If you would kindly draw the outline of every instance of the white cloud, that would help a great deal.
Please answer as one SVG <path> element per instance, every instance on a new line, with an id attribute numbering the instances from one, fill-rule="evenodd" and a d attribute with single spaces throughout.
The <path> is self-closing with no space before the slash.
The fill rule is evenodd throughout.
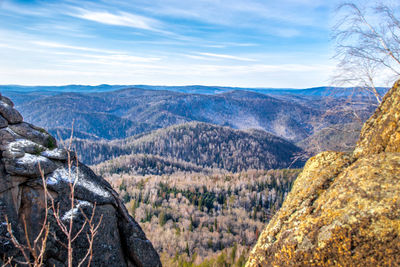
<path id="1" fill-rule="evenodd" d="M 200 52 L 199 55 L 209 57 L 219 58 L 224 59 L 228 59 L 240 61 L 245 61 L 252 62 L 257 61 L 257 60 L 249 58 L 235 56 L 231 55 L 223 54 L 218 54 L 212 53 Z"/>
<path id="2" fill-rule="evenodd" d="M 123 61 L 114 61 L 108 64 L 99 64 L 94 60 L 84 58 L 80 60 L 76 59 L 63 67 L 56 68 L 40 66 L 36 68 L 0 68 L 0 79 L 5 83 L 15 83 L 16 79 L 21 84 L 69 84 L 73 83 L 82 84 L 99 84 L 103 83 L 116 84 L 148 84 L 181 85 L 195 84 L 252 87 L 284 87 L 303 88 L 325 84 L 328 80 L 329 74 L 333 67 L 329 65 L 315 64 L 311 65 L 305 64 L 279 64 L 275 65 L 265 64 L 237 65 L 215 64 L 192 64 L 180 61 L 174 62 L 161 61 L 156 64 L 149 62 L 144 62 L 136 64 Z"/>
<path id="3" fill-rule="evenodd" d="M 125 64 L 130 65 L 128 64 L 144 63 L 148 63 L 160 61 L 162 59 L 159 57 L 147 57 L 133 56 L 125 54 L 117 54 L 113 55 L 83 55 L 79 58 L 65 60 L 70 63 L 82 63 L 95 65 L 99 64 L 108 65 L 120 65 Z"/>
<path id="4" fill-rule="evenodd" d="M 261 28 L 267 26 L 272 22 L 279 23 L 287 23 L 297 25 L 322 27 L 321 22 L 325 22 L 326 18 L 323 14 L 321 7 L 329 8 L 336 5 L 341 0 L 333 0 L 329 1 L 319 0 L 286 0 L 276 1 L 254 0 L 217 0 L 198 0 L 192 1 L 170 0 L 142 2 L 139 6 L 143 9 L 154 14 L 160 14 L 172 17 L 176 17 L 192 19 L 212 24 L 225 25 L 239 27 L 244 27 Z"/>
<path id="5" fill-rule="evenodd" d="M 326 22 L 326 0 L 283 0 L 279 1 L 251 0 L 186 0 L 136 0 L 132 1 L 116 0 L 101 1 L 69 0 L 56 3 L 49 1 L 39 1 L 29 9 L 24 10 L 25 4 L 11 0 L 0 0 L 15 4 L 0 11 L 7 23 L 0 25 L 0 80 L 4 83 L 37 84 L 106 83 L 135 84 L 135 83 L 180 85 L 189 84 L 248 86 L 302 87 L 321 85 L 330 69 L 327 65 L 327 57 L 321 57 L 326 51 L 317 44 L 312 44 L 314 36 L 309 36 L 307 46 L 294 38 L 292 42 L 279 46 L 281 38 L 292 38 L 309 32 L 307 26 L 319 27 Z M 18 25 L 13 27 L 6 31 L 7 25 Z M 128 28 L 111 27 L 105 25 L 128 27 Z M 96 22 L 95 27 L 89 22 Z M 292 55 L 294 50 L 299 55 Z"/>
<path id="6" fill-rule="evenodd" d="M 210 57 L 200 56 L 196 55 L 192 55 L 188 54 L 189 55 L 184 55 L 185 57 L 198 60 L 210 60 L 210 58 Z M 212 59 L 217 60 L 219 59 L 213 58 L 211 58 Z"/>
<path id="7" fill-rule="evenodd" d="M 161 32 L 163 31 L 158 28 L 161 23 L 157 20 L 139 15 L 134 14 L 125 12 L 121 12 L 114 14 L 109 12 L 103 11 L 92 11 L 83 9 L 79 9 L 79 14 L 69 14 L 72 16 L 104 24 L 129 27 L 139 29 L 147 30 L 152 31 Z"/>
<path id="8" fill-rule="evenodd" d="M 93 48 L 86 47 L 80 46 L 76 46 L 58 43 L 54 42 L 40 41 L 32 41 L 31 43 L 39 46 L 51 48 L 56 48 L 67 49 L 83 51 L 92 52 L 99 52 L 103 53 L 112 54 L 119 53 L 116 51 L 108 50 Z"/>

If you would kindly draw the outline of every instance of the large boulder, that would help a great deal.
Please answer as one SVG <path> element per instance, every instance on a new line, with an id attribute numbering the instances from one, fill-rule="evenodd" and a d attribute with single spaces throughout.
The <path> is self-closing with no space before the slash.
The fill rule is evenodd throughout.
<path id="1" fill-rule="evenodd" d="M 310 159 L 302 172 L 296 180 L 282 207 L 269 223 L 260 236 L 248 259 L 247 266 L 400 266 L 400 80 L 393 87 L 384 98 L 382 103 L 375 113 L 364 125 L 356 148 L 353 153 L 324 152 Z"/>
<path id="2" fill-rule="evenodd" d="M 77 266 L 81 260 L 85 258 L 87 251 L 92 252 L 84 262 L 85 267 L 91 257 L 91 266 L 136 266 L 141 267 L 162 266 L 158 255 L 140 227 L 128 213 L 124 205 L 117 194 L 104 179 L 96 175 L 86 166 L 76 161 L 76 157 L 70 152 L 57 146 L 55 139 L 44 130 L 33 125 L 23 122 L 22 118 L 14 108 L 10 99 L 0 96 L 0 232 L 0 263 L 4 260 L 12 259 L 14 265 L 19 261 L 25 261 L 21 249 L 17 248 L 11 238 L 7 225 L 11 226 L 12 234 L 20 244 L 27 244 L 26 237 L 33 243 L 35 238 L 39 236 L 44 237 L 40 232 L 42 228 L 43 222 L 47 222 L 50 231 L 47 237 L 43 258 L 45 266 L 68 266 L 68 251 L 64 246 L 68 240 L 59 222 L 68 226 L 72 219 L 72 233 L 77 236 L 72 243 L 73 255 L 73 266 Z M 91 235 L 90 222 L 94 227 L 98 226 L 97 233 L 93 238 L 93 244 L 89 242 Z M 72 187 L 74 191 L 74 201 L 70 197 Z M 91 245 L 92 249 L 88 250 Z"/>

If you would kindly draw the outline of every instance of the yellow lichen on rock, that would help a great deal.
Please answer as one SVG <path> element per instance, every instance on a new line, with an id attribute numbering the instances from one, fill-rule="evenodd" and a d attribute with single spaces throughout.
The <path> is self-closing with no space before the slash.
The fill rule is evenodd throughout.
<path id="1" fill-rule="evenodd" d="M 395 83 L 393 87 L 386 95 L 374 114 L 364 125 L 361 131 L 360 138 L 355 149 L 354 154 L 357 157 L 369 154 L 374 154 L 382 152 L 400 152 L 400 126 L 399 122 L 400 118 L 400 80 Z"/>
<path id="2" fill-rule="evenodd" d="M 400 266 L 400 100 L 400 85 L 398 81 L 385 97 L 381 105 L 364 126 L 355 153 L 324 152 L 310 159 L 302 172 L 296 180 L 292 189 L 282 207 L 262 233 L 245 266 Z"/>

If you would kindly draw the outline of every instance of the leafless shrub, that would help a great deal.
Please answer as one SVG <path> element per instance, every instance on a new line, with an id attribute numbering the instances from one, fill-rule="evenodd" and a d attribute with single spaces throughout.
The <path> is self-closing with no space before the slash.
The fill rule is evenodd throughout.
<path id="1" fill-rule="evenodd" d="M 6 258 L 2 266 L 12 266 L 16 264 L 26 265 L 30 267 L 38 267 L 44 265 L 45 256 L 47 241 L 50 234 L 67 250 L 67 255 L 68 267 L 77 266 L 82 266 L 86 263 L 87 267 L 91 265 L 93 254 L 93 249 L 94 239 L 97 234 L 102 221 L 103 215 L 96 223 L 95 220 L 96 203 L 95 202 L 90 216 L 87 215 L 81 207 L 77 206 L 75 196 L 75 188 L 77 184 L 79 175 L 78 174 L 79 169 L 76 168 L 77 173 L 74 179 L 71 172 L 74 162 L 74 158 L 76 159 L 75 165 L 78 166 L 77 154 L 72 158 L 70 149 L 73 135 L 71 131 L 70 143 L 67 150 L 68 158 L 67 162 L 68 166 L 68 183 L 70 192 L 69 196 L 70 204 L 69 210 L 73 211 L 78 209 L 85 218 L 83 225 L 77 229 L 74 225 L 74 217 L 72 213 L 66 220 L 61 213 L 59 202 L 57 205 L 52 194 L 48 191 L 46 178 L 39 164 L 39 169 L 44 191 L 45 216 L 43 220 L 41 229 L 33 240 L 30 238 L 27 223 L 24 217 L 22 218 L 23 222 L 25 241 L 19 241 L 14 234 L 11 224 L 6 216 L 7 230 L 11 242 L 18 250 L 22 254 L 24 261 L 18 260 L 12 257 Z M 82 259 L 74 259 L 79 261 L 74 266 L 73 242 L 83 234 L 86 227 L 86 236 L 88 243 L 88 247 L 86 252 Z M 50 222 L 49 218 L 50 214 L 54 218 L 55 222 L 60 230 L 65 235 L 66 239 L 65 243 L 59 240 L 55 233 L 50 231 Z"/>

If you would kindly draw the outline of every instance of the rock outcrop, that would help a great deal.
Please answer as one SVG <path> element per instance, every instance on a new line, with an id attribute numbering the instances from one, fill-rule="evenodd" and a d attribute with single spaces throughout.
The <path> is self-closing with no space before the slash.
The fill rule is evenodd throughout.
<path id="1" fill-rule="evenodd" d="M 375 113 L 363 126 L 355 151 L 351 153 L 324 152 L 310 159 L 302 172 L 296 180 L 292 189 L 282 207 L 262 233 L 251 253 L 246 266 L 400 266 L 400 81 L 398 81 L 384 98 L 382 103 Z"/>
<path id="2" fill-rule="evenodd" d="M 104 179 L 95 175 L 89 168 L 76 161 L 74 156 L 69 151 L 57 147 L 57 141 L 43 129 L 24 122 L 22 117 L 18 111 L 14 109 L 12 100 L 0 95 L 0 221 L 0 265 L 9 259 L 14 262 L 13 266 L 20 261 L 25 262 L 21 249 L 16 247 L 6 226 L 11 225 L 13 235 L 20 244 L 33 244 L 36 237 L 46 235 L 40 235 L 43 222 L 47 222 L 49 231 L 45 245 L 45 252 L 43 258 L 43 266 L 67 266 L 68 251 L 63 245 L 69 242 L 59 222 L 69 227 L 71 217 L 73 222 L 72 235 L 77 237 L 72 243 L 72 253 L 73 266 L 77 266 L 80 261 L 84 259 L 89 247 L 90 227 L 89 220 L 95 226 L 100 225 L 94 237 L 91 262 L 91 266 L 136 266 L 140 267 L 161 266 L 158 255 L 140 227 L 129 214 L 116 193 Z M 70 196 L 72 184 L 75 184 L 73 208 Z M 49 193 L 46 203 L 43 180 Z M 90 255 L 84 262 L 85 267 L 89 261 Z M 51 208 L 53 198 L 55 209 Z"/>

